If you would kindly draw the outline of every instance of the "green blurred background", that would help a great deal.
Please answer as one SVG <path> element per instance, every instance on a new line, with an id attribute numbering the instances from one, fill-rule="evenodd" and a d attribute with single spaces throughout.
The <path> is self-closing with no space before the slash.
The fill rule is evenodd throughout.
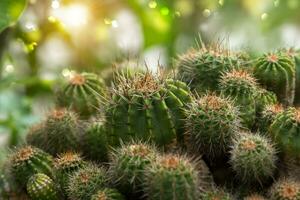
<path id="1" fill-rule="evenodd" d="M 0 0 L 0 146 L 3 150 L 18 143 L 30 125 L 38 121 L 53 105 L 52 93 L 55 82 L 62 77 L 67 76 L 74 70 L 82 71 L 87 70 L 102 73 L 110 69 L 113 63 L 131 59 L 136 63 L 147 64 L 148 68 L 155 71 L 159 63 L 164 67 L 172 67 L 174 58 L 196 44 L 199 37 L 205 42 L 220 41 L 232 50 L 244 49 L 255 54 L 287 46 L 300 47 L 300 0 L 294 0 L 87 0 L 83 1 L 69 0 Z"/>

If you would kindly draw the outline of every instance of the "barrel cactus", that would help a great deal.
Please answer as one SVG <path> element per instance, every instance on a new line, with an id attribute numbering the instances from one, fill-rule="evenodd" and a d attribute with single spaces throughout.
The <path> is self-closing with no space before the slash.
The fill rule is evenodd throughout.
<path id="1" fill-rule="evenodd" d="M 125 199 L 122 194 L 119 193 L 116 189 L 104 188 L 105 189 L 98 190 L 96 194 L 94 194 L 91 198 L 91 200 L 125 200 Z"/>
<path id="2" fill-rule="evenodd" d="M 270 131 L 272 137 L 278 145 L 282 151 L 291 156 L 297 156 L 299 155 L 300 147 L 300 137 L 299 133 L 300 129 L 300 109 L 298 108 L 291 107 L 279 113 L 275 118 L 273 123 L 271 124 Z"/>
<path id="3" fill-rule="evenodd" d="M 300 183 L 290 179 L 283 178 L 275 183 L 274 184 L 270 192 L 271 200 L 299 200 L 300 198 Z"/>
<path id="4" fill-rule="evenodd" d="M 261 113 L 262 114 L 258 117 L 257 121 L 259 133 L 263 134 L 264 135 L 269 135 L 270 127 L 274 120 L 278 114 L 284 111 L 284 109 L 282 105 L 280 104 L 272 104 L 265 106 L 265 107 Z"/>
<path id="5" fill-rule="evenodd" d="M 256 109 L 258 117 L 265 108 L 266 106 L 276 104 L 277 102 L 277 98 L 275 94 L 274 93 L 263 88 L 258 88 L 257 90 L 257 94 L 255 99 L 256 105 Z"/>
<path id="6" fill-rule="evenodd" d="M 10 160 L 11 169 L 10 169 L 12 174 L 15 178 L 17 182 L 21 187 L 25 187 L 27 182 L 31 176 L 37 173 L 43 173 L 51 177 L 53 176 L 52 171 L 53 164 L 53 160 L 52 156 L 45 152 L 37 148 L 30 146 L 25 146 L 19 149 L 18 149 L 11 155 Z"/>
<path id="7" fill-rule="evenodd" d="M 104 82 L 97 74 L 84 72 L 82 73 L 75 73 L 71 75 L 68 81 L 58 90 L 57 95 L 57 105 L 61 107 L 66 107 L 71 109 L 75 111 L 85 118 L 96 114 L 103 104 L 106 97 L 106 91 Z"/>
<path id="8" fill-rule="evenodd" d="M 256 103 L 255 98 L 257 94 L 257 86 L 255 78 L 251 74 L 244 70 L 233 70 L 223 74 L 220 81 L 220 88 L 221 94 L 227 97 L 232 98 L 235 103 L 235 105 L 239 107 L 241 115 L 242 123 L 245 127 L 251 128 L 254 124 L 256 116 Z"/>
<path id="9" fill-rule="evenodd" d="M 292 105 L 294 100 L 295 86 L 295 65 L 294 61 L 290 57 L 285 54 L 281 52 L 277 52 L 273 53 L 265 54 L 257 59 L 256 63 L 254 67 L 254 75 L 258 80 L 258 82 L 264 86 L 269 90 L 274 92 L 277 96 L 280 102 L 286 105 Z"/>
<path id="10" fill-rule="evenodd" d="M 58 190 L 54 182 L 51 178 L 46 175 L 41 173 L 37 173 L 30 178 L 27 183 L 27 192 L 32 200 L 59 200 L 58 191 Z"/>
<path id="11" fill-rule="evenodd" d="M 257 183 L 262 184 L 272 177 L 275 171 L 276 167 L 276 150 L 272 145 L 265 137 L 255 134 L 245 133 L 235 141 L 232 147 L 230 154 L 230 162 L 234 171 L 235 171 L 237 175 L 243 182 L 248 183 Z"/>
<path id="12" fill-rule="evenodd" d="M 123 79 L 123 82 L 118 84 L 113 90 L 113 94 L 106 113 L 108 135 L 110 139 L 110 144 L 114 145 L 118 145 L 121 139 L 125 142 L 130 140 L 130 138 L 146 141 L 153 141 L 159 146 L 164 147 L 183 137 L 183 124 L 182 120 L 184 115 L 182 110 L 190 100 L 190 95 L 189 88 L 182 82 L 170 79 L 162 80 L 148 73 L 144 74 L 137 74 L 131 79 Z"/>
<path id="13" fill-rule="evenodd" d="M 188 142 L 188 147 L 192 146 L 194 150 L 195 149 L 202 153 L 206 154 L 210 159 L 220 156 L 224 156 L 227 151 L 232 143 L 233 139 L 238 135 L 239 129 L 241 127 L 238 109 L 233 105 L 233 102 L 226 98 L 223 98 L 214 94 L 208 94 L 198 98 L 194 99 L 188 106 L 185 110 L 187 116 L 186 120 L 186 134 Z"/>

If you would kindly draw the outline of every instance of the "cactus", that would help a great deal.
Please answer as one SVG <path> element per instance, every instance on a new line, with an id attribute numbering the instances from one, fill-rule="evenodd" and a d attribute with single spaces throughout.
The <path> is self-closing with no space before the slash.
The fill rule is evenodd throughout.
<path id="1" fill-rule="evenodd" d="M 79 113 L 82 117 L 86 118 L 97 113 L 97 112 L 101 107 L 106 97 L 106 91 L 104 81 L 97 75 L 92 73 L 88 73 L 82 72 L 84 73 L 76 73 L 72 75 L 68 81 L 57 93 L 57 105 L 61 107 L 66 107 L 71 109 Z"/>
<path id="2" fill-rule="evenodd" d="M 232 142 L 233 138 L 237 136 L 240 126 L 239 114 L 233 103 L 228 99 L 220 97 L 214 94 L 208 94 L 198 99 L 194 99 L 185 110 L 187 116 L 186 120 L 186 126 L 188 142 L 188 146 L 192 146 L 200 152 L 206 154 L 211 159 L 215 157 L 224 156 Z"/>
<path id="3" fill-rule="evenodd" d="M 188 87 L 182 82 L 170 79 L 161 81 L 149 73 L 144 74 L 136 74 L 134 78 L 129 80 L 125 79 L 114 89 L 113 96 L 106 112 L 108 134 L 110 139 L 110 144 L 114 145 L 118 145 L 122 139 L 125 142 L 130 140 L 130 138 L 146 141 L 150 140 L 155 142 L 158 146 L 165 147 L 170 144 L 173 143 L 176 138 L 182 138 L 183 130 L 181 130 L 183 114 L 182 108 L 190 101 L 190 95 Z"/>
<path id="4" fill-rule="evenodd" d="M 88 124 L 86 130 L 83 135 L 81 141 L 82 139 L 82 147 L 83 155 L 87 158 L 94 161 L 101 162 L 106 162 L 108 159 L 108 140 L 106 134 L 106 132 L 104 126 L 101 122 L 93 122 Z"/>
<path id="5" fill-rule="evenodd" d="M 255 121 L 256 115 L 256 103 L 255 98 L 257 94 L 257 86 L 256 81 L 251 74 L 243 70 L 234 70 L 223 74 L 220 81 L 220 86 L 221 94 L 225 96 L 233 99 L 235 103 L 239 108 L 241 115 L 242 123 L 245 127 L 252 128 Z"/>
<path id="6" fill-rule="evenodd" d="M 295 64 L 293 60 L 288 56 L 282 52 L 273 53 L 265 54 L 259 58 L 258 58 L 254 67 L 254 75 L 258 80 L 260 84 L 261 84 L 269 90 L 274 92 L 277 96 L 280 102 L 286 105 L 292 105 L 294 99 L 295 87 Z"/>
<path id="7" fill-rule="evenodd" d="M 125 200 L 122 194 L 121 194 L 115 189 L 105 188 L 100 190 L 90 198 L 92 199 L 90 200 Z"/>
<path id="8" fill-rule="evenodd" d="M 69 176 L 73 173 L 84 167 L 86 165 L 85 161 L 83 161 L 80 155 L 75 153 L 70 152 L 66 152 L 66 153 L 61 154 L 55 159 L 54 164 L 54 168 L 56 179 L 60 185 L 63 191 L 66 188 L 68 181 Z"/>
<path id="9" fill-rule="evenodd" d="M 271 200 L 299 200 L 300 198 L 300 183 L 292 180 L 290 179 L 282 179 L 274 183 L 270 192 Z"/>
<path id="10" fill-rule="evenodd" d="M 292 156 L 297 156 L 299 155 L 300 147 L 300 137 L 299 133 L 300 129 L 300 109 L 298 108 L 290 107 L 284 111 L 279 113 L 275 118 L 273 123 L 271 124 L 270 131 L 272 137 L 279 146 L 282 151 Z"/>
<path id="11" fill-rule="evenodd" d="M 146 171 L 146 177 L 145 182 L 144 189 L 146 193 L 147 199 L 152 200 L 169 199 L 173 199 L 198 200 L 200 195 L 199 188 L 207 184 L 203 182 L 205 177 L 208 175 L 208 172 L 204 170 L 198 172 L 194 164 L 184 157 L 175 155 L 166 155 L 157 159 L 154 163 L 150 165 Z"/>
<path id="12" fill-rule="evenodd" d="M 235 140 L 235 141 L 230 152 L 230 162 L 234 171 L 235 171 L 237 175 L 243 182 L 248 183 L 257 183 L 262 184 L 267 181 L 271 177 L 272 177 L 275 171 L 276 167 L 276 150 L 268 140 L 268 139 L 262 136 L 255 134 L 249 133 L 245 133 Z"/>
<path id="13" fill-rule="evenodd" d="M 32 200 L 59 200 L 58 196 L 58 192 L 54 182 L 51 178 L 46 175 L 41 173 L 37 173 L 30 178 L 27 183 L 27 192 Z"/>
<path id="14" fill-rule="evenodd" d="M 244 200 L 265 200 L 267 199 L 263 196 L 255 193 L 253 194 L 252 194 L 248 196 L 245 197 Z"/>
<path id="15" fill-rule="evenodd" d="M 205 92 L 208 90 L 216 91 L 218 88 L 218 83 L 221 76 L 224 72 L 231 70 L 241 64 L 242 60 L 238 58 L 238 56 L 234 55 L 227 50 L 220 47 L 215 48 L 211 47 L 207 48 L 204 47 L 198 50 L 193 49 L 178 58 L 176 65 L 178 70 L 178 78 L 191 86 L 191 89 L 196 89 L 200 93 Z"/>
<path id="16" fill-rule="evenodd" d="M 264 135 L 268 135 L 270 127 L 276 117 L 279 113 L 283 112 L 284 109 L 282 105 L 280 104 L 272 104 L 265 106 L 265 107 L 261 114 L 258 118 L 258 129 L 260 133 Z"/>
<path id="17" fill-rule="evenodd" d="M 266 106 L 275 104 L 277 103 L 277 99 L 276 95 L 272 92 L 268 91 L 267 90 L 262 88 L 258 88 L 257 90 L 257 94 L 255 99 L 256 105 L 256 109 L 258 117 L 259 116 L 263 110 L 264 110 Z"/>
<path id="18" fill-rule="evenodd" d="M 89 164 L 75 172 L 71 175 L 68 182 L 67 191 L 67 197 L 68 195 L 69 199 L 84 200 L 90 199 L 95 193 L 106 185 L 106 179 L 105 175 L 106 171 L 102 168 L 95 165 Z"/>
<path id="19" fill-rule="evenodd" d="M 27 143 L 42 149 L 47 152 L 55 156 L 60 153 L 64 153 L 64 152 L 77 149 L 79 144 L 78 137 L 80 132 L 79 123 L 77 115 L 73 112 L 65 109 L 55 109 L 48 115 L 46 120 L 41 124 L 31 130 L 32 132 L 28 135 L 27 139 Z"/>
<path id="20" fill-rule="evenodd" d="M 144 143 L 139 142 L 137 143 L 131 143 L 127 145 L 121 145 L 123 146 L 115 150 L 111 155 L 110 170 L 109 169 L 111 179 L 113 183 L 122 193 L 131 195 L 135 195 L 141 190 L 141 186 L 144 180 L 144 174 L 145 168 L 155 161 L 157 154 L 155 148 L 151 146 Z"/>
<path id="21" fill-rule="evenodd" d="M 216 190 L 209 191 L 209 190 L 204 192 L 204 193 L 201 194 L 201 198 L 199 199 L 204 200 L 232 200 L 234 199 L 232 195 L 231 194 L 220 189 L 214 189 Z"/>
<path id="22" fill-rule="evenodd" d="M 18 149 L 11 155 L 10 159 L 11 174 L 15 177 L 16 181 L 21 187 L 25 187 L 28 180 L 31 176 L 37 173 L 43 173 L 51 177 L 53 176 L 52 171 L 53 161 L 52 156 L 41 150 L 37 148 L 30 146 L 25 146 L 19 149 Z"/>

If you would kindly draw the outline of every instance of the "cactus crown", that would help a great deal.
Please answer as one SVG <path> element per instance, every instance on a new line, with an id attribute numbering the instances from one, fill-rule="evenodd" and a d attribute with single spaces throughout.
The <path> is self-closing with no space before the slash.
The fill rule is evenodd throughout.
<path id="1" fill-rule="evenodd" d="M 262 196 L 258 194 L 251 194 L 251 195 L 244 198 L 244 200 L 264 200 L 266 199 Z"/>
<path id="2" fill-rule="evenodd" d="M 146 146 L 141 144 L 132 144 L 134 145 L 130 145 L 128 149 L 124 149 L 129 151 L 127 152 L 133 156 L 137 156 L 144 157 L 150 154 L 151 153 L 150 149 Z"/>
<path id="3" fill-rule="evenodd" d="M 213 110 L 218 110 L 223 108 L 226 107 L 229 109 L 234 110 L 234 106 L 233 108 L 232 103 L 231 101 L 225 98 L 221 98 L 221 97 L 214 94 L 207 94 L 200 98 L 199 99 L 197 102 L 200 107 L 203 108 Z"/>
<path id="4" fill-rule="evenodd" d="M 238 83 L 242 83 L 250 85 L 256 85 L 256 79 L 248 72 L 244 70 L 239 69 L 235 69 L 233 70 L 228 72 L 224 74 L 222 78 L 222 82 L 233 81 L 237 82 Z"/>
<path id="5" fill-rule="evenodd" d="M 77 74 L 72 75 L 69 80 L 69 83 L 73 85 L 79 85 L 77 86 L 83 85 L 84 85 L 84 84 L 86 80 L 86 79 L 83 75 L 79 74 L 75 73 Z"/>
<path id="6" fill-rule="evenodd" d="M 56 168 L 62 168 L 71 166 L 73 163 L 77 163 L 82 162 L 82 159 L 80 155 L 72 152 L 67 152 L 62 154 L 61 154 L 56 158 L 54 163 Z"/>
<path id="7" fill-rule="evenodd" d="M 267 105 L 264 110 L 265 113 L 270 113 L 277 114 L 283 111 L 284 109 L 282 105 L 280 104 L 270 104 L 272 105 Z"/>
<path id="8" fill-rule="evenodd" d="M 276 54 L 270 53 L 272 54 L 267 55 L 266 60 L 271 63 L 275 63 L 278 62 L 278 56 Z"/>
<path id="9" fill-rule="evenodd" d="M 277 182 L 271 191 L 271 195 L 274 199 L 274 197 L 277 199 L 288 199 L 286 200 L 294 199 L 298 199 L 300 196 L 300 184 L 297 182 L 290 179 L 284 179 Z"/>
<path id="10" fill-rule="evenodd" d="M 33 157 L 35 153 L 34 149 L 30 146 L 27 146 L 22 148 L 13 155 L 12 160 L 14 165 L 19 165 L 19 163 L 21 163 L 27 160 L 28 160 Z"/>

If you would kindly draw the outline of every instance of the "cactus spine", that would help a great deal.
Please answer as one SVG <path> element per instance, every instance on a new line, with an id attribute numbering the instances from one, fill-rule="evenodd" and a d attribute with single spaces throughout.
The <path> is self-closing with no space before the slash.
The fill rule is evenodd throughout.
<path id="1" fill-rule="evenodd" d="M 27 192 L 32 200 L 59 200 L 58 195 L 57 189 L 52 179 L 46 175 L 41 173 L 39 173 L 32 176 L 27 183 Z"/>
<path id="2" fill-rule="evenodd" d="M 69 199 L 84 200 L 90 199 L 98 190 L 106 186 L 106 179 L 105 175 L 106 171 L 102 168 L 95 165 L 89 164 L 75 172 L 70 176 L 67 189 L 67 197 L 68 195 Z"/>
<path id="3" fill-rule="evenodd" d="M 271 200 L 299 200 L 300 198 L 300 186 L 299 182 L 294 181 L 290 179 L 283 179 L 278 181 L 272 186 L 271 193 Z"/>
<path id="4" fill-rule="evenodd" d="M 281 150 L 288 154 L 292 156 L 297 156 L 299 155 L 300 147 L 300 137 L 299 133 L 300 129 L 300 109 L 298 108 L 290 107 L 276 116 L 270 128 L 270 131 L 272 136 L 275 141 L 279 146 Z"/>
<path id="5" fill-rule="evenodd" d="M 146 74 L 137 74 L 134 78 L 129 80 L 125 79 L 114 90 L 107 114 L 107 122 L 108 133 L 112 144 L 117 145 L 119 144 L 120 139 L 125 142 L 130 140 L 130 138 L 139 139 L 145 141 L 152 140 L 158 145 L 164 147 L 176 140 L 176 137 L 181 138 L 183 134 L 175 124 L 182 119 L 182 109 L 190 99 L 190 94 L 187 86 L 183 82 L 172 80 L 162 81 L 147 72 Z"/>
<path id="6" fill-rule="evenodd" d="M 208 94 L 201 97 L 193 100 L 185 110 L 187 116 L 186 121 L 186 125 L 187 135 L 189 146 L 191 145 L 199 151 L 207 155 L 211 158 L 222 156 L 226 153 L 234 138 L 237 136 L 240 125 L 239 113 L 231 101 L 228 99 L 220 97 L 214 94 Z"/>
<path id="7" fill-rule="evenodd" d="M 90 200 L 124 200 L 124 199 L 123 195 L 119 193 L 116 189 L 105 188 L 100 190 L 90 198 L 92 199 Z"/>
<path id="8" fill-rule="evenodd" d="M 141 186 L 144 180 L 145 168 L 155 161 L 157 154 L 155 148 L 144 143 L 136 143 L 132 144 L 124 145 L 113 152 L 111 156 L 110 170 L 111 178 L 114 184 L 122 193 L 126 193 L 130 195 L 135 195 L 141 190 Z"/>
<path id="9" fill-rule="evenodd" d="M 276 53 L 272 53 L 266 54 L 260 57 L 257 61 L 254 68 L 254 76 L 258 79 L 259 83 L 266 87 L 269 90 L 274 92 L 277 96 L 280 102 L 286 105 L 292 105 L 294 99 L 295 87 L 295 64 L 293 60 L 288 56 L 280 51 Z"/>
<path id="10" fill-rule="evenodd" d="M 58 106 L 70 108 L 78 113 L 83 117 L 88 117 L 96 113 L 101 107 L 106 96 L 104 81 L 97 75 L 92 73 L 88 73 L 82 72 L 84 73 L 76 73 L 72 75 L 67 83 L 58 91 L 57 98 L 57 102 Z"/>
<path id="11" fill-rule="evenodd" d="M 255 99 L 257 92 L 257 85 L 255 79 L 251 75 L 251 74 L 243 70 L 233 70 L 222 75 L 220 85 L 221 94 L 225 96 L 234 99 L 235 105 L 239 107 L 241 115 L 242 123 L 245 127 L 252 128 L 255 121 L 256 113 L 256 104 Z"/>
<path id="12" fill-rule="evenodd" d="M 52 156 L 41 150 L 37 148 L 35 148 L 31 146 L 26 146 L 19 149 L 17 149 L 17 151 L 12 154 L 10 163 L 11 165 L 11 169 L 10 169 L 12 174 L 15 178 L 17 182 L 21 187 L 26 186 L 26 184 L 29 178 L 36 173 L 43 173 L 51 177 L 53 176 L 52 171 L 51 169 L 53 165 L 53 161 Z"/>
<path id="13" fill-rule="evenodd" d="M 249 133 L 245 133 L 237 139 L 234 143 L 231 150 L 230 162 L 234 171 L 235 171 L 237 175 L 243 182 L 248 183 L 258 183 L 262 184 L 269 179 L 268 178 L 272 177 L 274 172 L 276 168 L 276 152 L 274 148 L 270 142 L 266 138 L 262 136 Z"/>

